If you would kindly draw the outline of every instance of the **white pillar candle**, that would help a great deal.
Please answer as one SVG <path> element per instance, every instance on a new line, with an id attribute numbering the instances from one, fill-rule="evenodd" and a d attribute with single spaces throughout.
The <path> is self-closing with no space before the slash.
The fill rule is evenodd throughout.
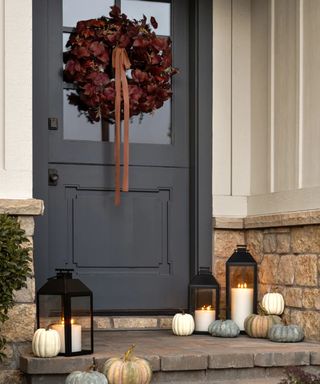
<path id="1" fill-rule="evenodd" d="M 238 284 L 238 288 L 231 288 L 231 319 L 239 326 L 240 330 L 244 330 L 244 322 L 245 318 L 253 312 L 253 288 L 247 288 L 246 282 L 243 284 Z"/>
<path id="2" fill-rule="evenodd" d="M 74 352 L 79 352 L 82 350 L 81 341 L 81 325 L 71 323 L 71 334 L 72 346 L 71 351 Z M 63 322 L 60 322 L 62 323 L 52 325 L 51 328 L 55 330 L 59 333 L 61 343 L 60 352 L 61 353 L 65 353 L 65 327 Z"/>
<path id="3" fill-rule="evenodd" d="M 202 332 L 208 332 L 208 328 L 211 323 L 215 320 L 215 310 L 210 307 L 212 306 L 207 306 L 209 307 L 203 307 L 199 310 L 195 310 L 195 331 Z"/>

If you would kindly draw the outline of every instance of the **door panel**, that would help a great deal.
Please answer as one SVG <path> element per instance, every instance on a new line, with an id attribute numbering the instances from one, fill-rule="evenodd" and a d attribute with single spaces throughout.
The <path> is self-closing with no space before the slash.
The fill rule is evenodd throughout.
<path id="1" fill-rule="evenodd" d="M 72 267 L 77 275 L 94 290 L 95 310 L 143 309 L 170 309 L 187 307 L 187 288 L 189 279 L 188 246 L 188 183 L 188 169 L 141 167 L 130 167 L 130 174 L 132 179 L 129 193 L 123 193 L 120 207 L 114 206 L 113 167 L 89 166 L 78 166 L 76 172 L 73 165 L 52 164 L 59 174 L 58 186 L 49 187 L 49 206 L 52 213 L 49 217 L 49 225 L 52 230 L 50 234 L 49 249 L 50 270 L 54 271 L 57 265 Z M 175 292 L 174 298 L 168 299 L 174 288 Z M 133 297 L 133 291 L 137 296 Z M 155 293 L 151 295 L 150 290 Z"/>
<path id="2" fill-rule="evenodd" d="M 62 77 L 63 64 L 62 59 L 63 45 L 75 17 L 69 18 L 62 14 L 74 0 L 47 0 L 48 12 L 48 117 L 57 118 L 58 128 L 48 130 L 48 168 L 56 171 L 60 177 L 56 186 L 49 186 L 47 209 L 49 238 L 48 243 L 48 265 L 45 277 L 52 276 L 55 268 L 68 267 L 74 269 L 76 275 L 92 289 L 94 294 L 94 307 L 96 311 L 166 311 L 187 308 L 189 275 L 189 122 L 188 22 L 189 1 L 181 0 L 151 2 L 142 0 L 126 0 L 124 6 L 132 13 L 134 4 L 140 3 L 139 14 L 151 12 L 147 7 L 158 5 L 167 9 L 167 28 L 165 33 L 170 33 L 173 41 L 173 65 L 179 68 L 179 73 L 172 80 L 173 97 L 164 108 L 152 115 L 144 116 L 141 126 L 135 117 L 131 125 L 129 192 L 121 194 L 121 203 L 119 207 L 114 206 L 114 149 L 112 127 L 101 124 L 92 126 L 79 116 L 76 108 L 65 104 L 65 96 L 71 86 L 64 84 Z M 103 129 L 108 129 L 108 135 L 101 134 Z M 67 25 L 63 26 L 63 19 L 68 20 Z"/>

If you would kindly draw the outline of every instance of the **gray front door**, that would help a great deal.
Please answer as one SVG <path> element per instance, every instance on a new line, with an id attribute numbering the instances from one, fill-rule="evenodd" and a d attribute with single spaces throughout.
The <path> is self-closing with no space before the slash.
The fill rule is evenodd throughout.
<path id="1" fill-rule="evenodd" d="M 64 45 L 77 20 L 93 18 L 106 13 L 112 2 L 104 0 L 48 0 L 48 117 L 57 118 L 58 128 L 49 130 L 48 145 L 48 171 L 59 176 L 56 185 L 49 186 L 47 211 L 48 219 L 48 261 L 45 269 L 40 272 L 43 279 L 54 274 L 54 268 L 66 266 L 75 270 L 75 274 L 93 290 L 95 311 L 168 311 L 188 306 L 189 258 L 189 154 L 188 95 L 188 1 L 180 0 L 164 1 L 121 0 L 121 9 L 131 18 L 142 18 L 143 14 L 155 16 L 161 27 L 159 34 L 170 35 L 173 41 L 173 63 L 179 70 L 173 81 L 173 98 L 152 116 L 146 116 L 140 123 L 138 117 L 132 120 L 130 130 L 130 159 L 129 192 L 121 194 L 121 206 L 115 207 L 114 198 L 113 128 L 100 124 L 90 124 L 67 102 L 68 86 L 62 81 L 62 53 Z"/>

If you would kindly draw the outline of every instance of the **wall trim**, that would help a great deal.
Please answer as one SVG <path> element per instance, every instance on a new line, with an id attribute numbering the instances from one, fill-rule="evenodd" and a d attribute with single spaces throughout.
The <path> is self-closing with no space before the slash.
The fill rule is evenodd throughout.
<path id="1" fill-rule="evenodd" d="M 274 214 L 264 215 L 251 215 L 243 218 L 226 216 L 218 216 L 213 218 L 213 225 L 215 229 L 252 229 L 276 227 L 299 226 L 320 224 L 320 208 L 315 210 L 302 211 L 292 212 L 286 212 Z"/>
<path id="2" fill-rule="evenodd" d="M 297 212 L 311 210 L 316 210 L 320 208 L 320 187 L 313 187 L 311 188 L 307 188 L 283 191 L 265 194 L 248 196 L 248 205 L 247 216 L 254 215 L 265 215 L 287 212 Z"/>
<path id="3" fill-rule="evenodd" d="M 248 196 L 242 196 L 220 195 L 213 195 L 213 217 L 222 216 L 234 216 L 245 217 L 247 214 L 247 204 Z"/>

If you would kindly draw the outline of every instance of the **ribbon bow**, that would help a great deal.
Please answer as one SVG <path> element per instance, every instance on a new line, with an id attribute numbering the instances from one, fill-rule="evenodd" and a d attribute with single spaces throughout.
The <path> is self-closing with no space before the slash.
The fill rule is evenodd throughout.
<path id="1" fill-rule="evenodd" d="M 112 53 L 112 65 L 115 71 L 115 142 L 114 146 L 115 162 L 115 204 L 117 207 L 120 203 L 120 190 L 121 176 L 120 159 L 121 137 L 121 92 L 123 97 L 124 125 L 124 141 L 123 164 L 124 169 L 123 172 L 123 182 L 122 189 L 124 192 L 128 192 L 129 164 L 129 94 L 128 83 L 126 75 L 126 70 L 129 69 L 131 64 L 126 51 L 125 48 L 115 47 Z"/>

